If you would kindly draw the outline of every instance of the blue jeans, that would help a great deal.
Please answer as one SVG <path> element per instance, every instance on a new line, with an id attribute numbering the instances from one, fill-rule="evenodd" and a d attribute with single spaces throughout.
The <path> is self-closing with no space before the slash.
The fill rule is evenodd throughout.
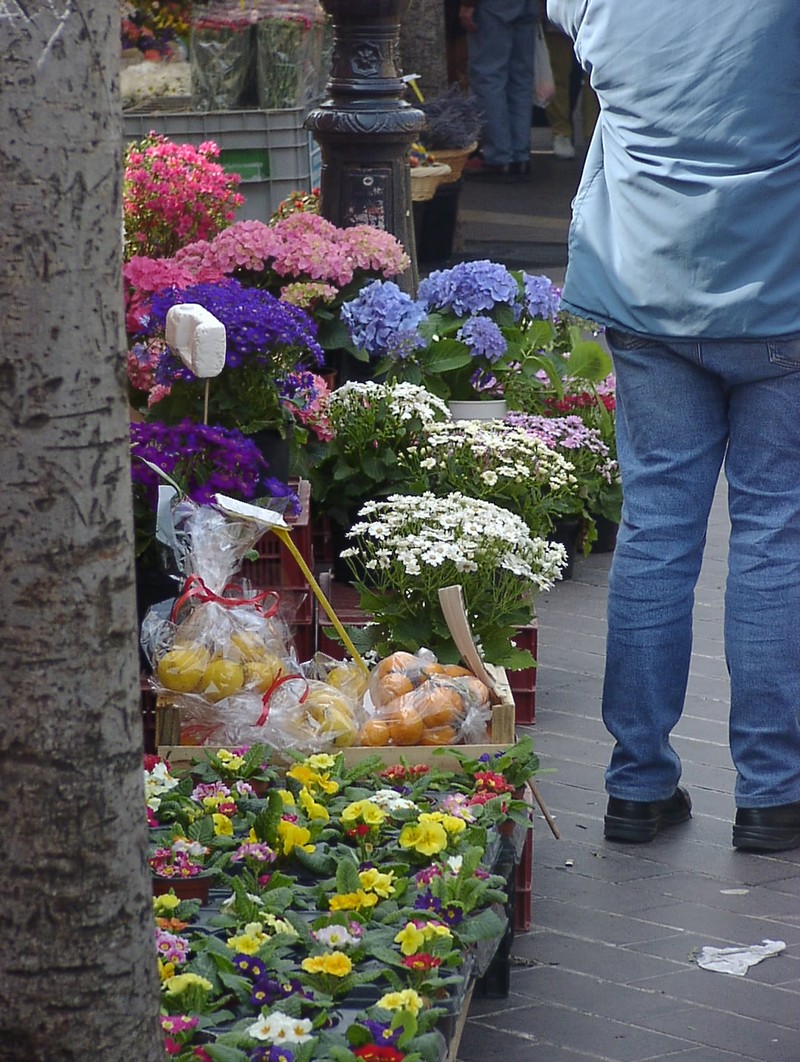
<path id="1" fill-rule="evenodd" d="M 622 519 L 609 579 L 607 650 L 602 719 L 616 741 L 605 777 L 609 795 L 646 802 L 670 797 L 681 775 L 681 763 L 669 739 L 683 709 L 691 655 L 694 590 L 701 565 L 707 522 L 720 470 L 724 460 L 731 525 L 724 619 L 725 654 L 730 680 L 729 741 L 737 776 L 734 796 L 738 807 L 761 807 L 800 801 L 800 337 L 753 341 L 658 340 L 608 329 L 607 336 L 617 374 L 617 437 L 624 496 Z"/>
<path id="2" fill-rule="evenodd" d="M 486 164 L 497 165 L 530 161 L 533 79 L 533 59 L 536 19 L 535 0 L 480 0 L 476 8 L 477 33 L 468 35 L 469 85 L 477 100 L 484 117 L 480 141 L 482 155 Z"/>

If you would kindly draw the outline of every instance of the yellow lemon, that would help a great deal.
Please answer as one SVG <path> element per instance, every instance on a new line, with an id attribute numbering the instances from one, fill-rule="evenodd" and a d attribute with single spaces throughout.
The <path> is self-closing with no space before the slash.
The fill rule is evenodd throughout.
<path id="1" fill-rule="evenodd" d="M 358 700 L 366 692 L 369 676 L 361 669 L 354 665 L 343 664 L 333 668 L 327 677 L 327 682 L 335 688 L 341 690 L 354 700 Z"/>
<path id="2" fill-rule="evenodd" d="M 270 654 L 266 656 L 262 660 L 245 662 L 243 666 L 245 686 L 252 688 L 260 693 L 264 693 L 268 690 L 283 671 L 282 662 L 278 657 Z"/>
<path id="3" fill-rule="evenodd" d="M 172 648 L 158 662 L 156 666 L 156 674 L 159 681 L 165 688 L 175 692 L 192 692 L 200 685 L 209 662 L 210 654 L 202 645 L 193 644 Z"/>
<path id="4" fill-rule="evenodd" d="M 350 712 L 337 707 L 330 707 L 321 723 L 319 732 L 320 736 L 331 740 L 336 747 L 349 747 L 355 744 L 358 732 L 356 725 Z"/>
<path id="5" fill-rule="evenodd" d="M 231 651 L 229 657 L 242 663 L 260 661 L 266 656 L 266 648 L 264 642 L 255 632 L 247 630 L 241 630 L 232 634 L 230 638 Z"/>
<path id="6" fill-rule="evenodd" d="M 200 690 L 205 698 L 214 704 L 242 689 L 245 679 L 243 667 L 238 662 L 219 657 L 212 660 L 205 669 L 200 686 Z"/>

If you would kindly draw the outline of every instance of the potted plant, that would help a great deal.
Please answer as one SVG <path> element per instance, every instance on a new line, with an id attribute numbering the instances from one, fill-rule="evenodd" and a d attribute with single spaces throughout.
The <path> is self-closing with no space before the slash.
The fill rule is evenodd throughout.
<path id="1" fill-rule="evenodd" d="M 552 588 L 566 560 L 563 547 L 532 536 L 522 518 L 489 502 L 454 493 L 440 498 L 429 492 L 419 495 L 392 495 L 384 501 L 367 501 L 347 536 L 353 544 L 343 555 L 353 559 L 368 578 L 355 580 L 362 610 L 375 621 L 353 634 L 383 656 L 397 649 L 413 651 L 427 646 L 441 662 L 458 662 L 460 655 L 453 642 L 439 604 L 438 589 L 461 583 L 472 630 L 487 662 L 510 668 L 532 667 L 534 663 L 529 652 L 517 649 L 512 642 L 517 628 L 531 622 L 535 593 Z"/>
<path id="2" fill-rule="evenodd" d="M 309 469 L 313 497 L 319 510 L 331 519 L 334 538 L 334 575 L 346 582 L 351 574 L 349 568 L 338 561 L 339 554 L 344 545 L 344 533 L 354 522 L 359 508 L 366 500 L 385 496 L 395 490 L 409 475 L 397 458 L 421 438 L 425 425 L 447 419 L 448 411 L 444 402 L 417 385 L 399 382 L 382 383 L 372 382 L 349 382 L 331 393 L 328 408 L 331 436 L 317 461 Z"/>
<path id="3" fill-rule="evenodd" d="M 425 115 L 425 125 L 420 134 L 420 141 L 436 160 L 451 165 L 451 174 L 445 178 L 445 183 L 451 183 L 460 179 L 466 159 L 477 147 L 483 119 L 476 97 L 470 92 L 465 92 L 456 84 L 452 84 L 443 92 L 428 100 L 416 103 Z"/>

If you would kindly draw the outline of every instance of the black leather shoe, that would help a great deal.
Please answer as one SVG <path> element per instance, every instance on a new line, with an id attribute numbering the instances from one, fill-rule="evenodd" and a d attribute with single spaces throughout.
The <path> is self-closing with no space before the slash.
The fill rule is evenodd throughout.
<path id="1" fill-rule="evenodd" d="M 664 800 L 648 802 L 628 800 L 613 797 L 609 797 L 604 822 L 604 835 L 606 839 L 631 843 L 645 843 L 654 839 L 658 832 L 665 828 L 685 822 L 691 817 L 691 799 L 686 789 L 679 786 L 671 797 Z"/>
<path id="2" fill-rule="evenodd" d="M 759 808 L 737 808 L 733 830 L 733 846 L 739 849 L 755 851 L 780 851 L 800 847 L 800 801 L 790 804 Z"/>

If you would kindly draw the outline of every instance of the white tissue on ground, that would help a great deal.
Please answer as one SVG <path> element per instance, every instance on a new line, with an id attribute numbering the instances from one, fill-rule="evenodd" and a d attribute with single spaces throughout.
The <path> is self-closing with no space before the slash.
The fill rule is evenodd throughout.
<path id="1" fill-rule="evenodd" d="M 697 963 L 701 968 L 737 976 L 745 975 L 749 967 L 778 954 L 786 948 L 785 942 L 765 939 L 760 945 L 740 946 L 721 948 L 709 946 L 704 946 L 697 957 Z"/>

